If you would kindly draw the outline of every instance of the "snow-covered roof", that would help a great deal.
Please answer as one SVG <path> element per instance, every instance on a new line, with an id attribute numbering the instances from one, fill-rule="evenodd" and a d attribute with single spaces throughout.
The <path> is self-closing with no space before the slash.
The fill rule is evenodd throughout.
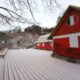
<path id="1" fill-rule="evenodd" d="M 47 35 L 40 36 L 36 42 L 36 43 L 43 42 L 51 42 L 53 41 L 48 39 L 48 36 L 49 38 L 50 34 L 45 34 Z"/>

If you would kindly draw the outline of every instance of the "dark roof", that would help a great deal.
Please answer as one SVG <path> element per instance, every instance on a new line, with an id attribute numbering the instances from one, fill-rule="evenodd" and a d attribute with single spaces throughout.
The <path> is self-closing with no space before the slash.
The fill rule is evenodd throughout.
<path id="1" fill-rule="evenodd" d="M 70 5 L 64 13 L 62 17 L 54 29 L 51 34 L 48 38 L 48 39 L 52 39 L 52 38 L 57 30 L 59 29 L 59 26 L 62 22 L 65 15 L 66 16 L 67 15 L 69 10 L 73 9 L 74 10 L 80 11 L 80 7 L 75 6 L 71 5 Z"/>

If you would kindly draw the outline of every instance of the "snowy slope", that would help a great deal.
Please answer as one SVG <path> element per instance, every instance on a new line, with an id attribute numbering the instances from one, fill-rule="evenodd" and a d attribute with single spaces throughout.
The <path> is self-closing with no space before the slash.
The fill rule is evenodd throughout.
<path id="1" fill-rule="evenodd" d="M 32 49 L 22 49 L 18 50 L 9 50 L 4 59 L 3 76 L 4 74 L 3 79 L 0 79 L 1 80 L 80 80 L 80 65 L 78 64 L 69 63 L 65 61 L 61 60 L 57 58 L 52 58 L 51 55 L 52 52 L 40 50 Z"/>

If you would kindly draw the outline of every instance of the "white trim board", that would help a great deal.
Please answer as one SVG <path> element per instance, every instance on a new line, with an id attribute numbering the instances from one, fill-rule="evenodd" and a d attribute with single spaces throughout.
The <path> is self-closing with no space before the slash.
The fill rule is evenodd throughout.
<path id="1" fill-rule="evenodd" d="M 53 37 L 53 41 L 54 39 L 65 38 L 69 38 L 69 41 L 70 47 L 78 48 L 79 46 L 78 40 L 78 36 L 80 36 L 80 33 L 74 33 L 72 34 L 62 35 Z"/>
<path id="2" fill-rule="evenodd" d="M 52 39 L 64 38 L 75 36 L 80 36 L 80 31 L 79 33 L 75 33 L 62 35 L 52 37 L 54 38 Z"/>

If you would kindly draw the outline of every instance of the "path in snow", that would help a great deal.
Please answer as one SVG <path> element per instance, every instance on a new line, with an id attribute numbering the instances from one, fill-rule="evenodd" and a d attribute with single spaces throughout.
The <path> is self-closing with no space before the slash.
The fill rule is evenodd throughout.
<path id="1" fill-rule="evenodd" d="M 57 58 L 52 58 L 51 56 L 51 52 L 47 51 L 32 49 L 24 49 L 20 50 L 9 50 L 4 58 L 5 59 L 0 58 L 0 64 L 1 64 L 4 64 L 4 66 L 2 65 L 2 68 L 1 65 L 0 66 L 1 74 L 0 72 L 1 76 L 0 74 L 0 80 L 80 80 L 80 65 L 78 64 L 69 63 L 65 61 L 61 60 Z"/>

